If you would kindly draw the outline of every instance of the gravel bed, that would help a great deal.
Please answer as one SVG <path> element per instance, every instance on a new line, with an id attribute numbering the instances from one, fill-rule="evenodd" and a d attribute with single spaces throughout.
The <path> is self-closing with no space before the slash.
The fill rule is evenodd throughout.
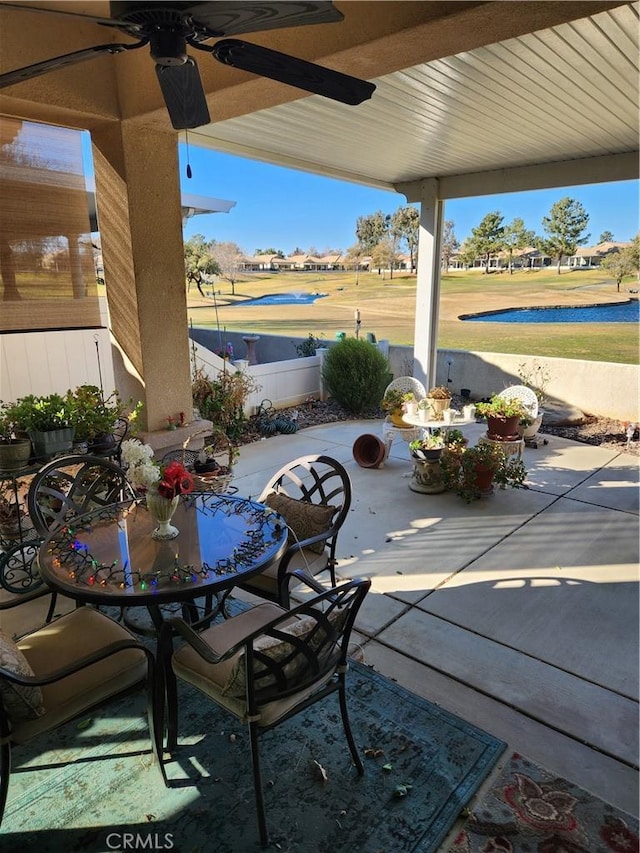
<path id="1" fill-rule="evenodd" d="M 544 420 L 539 434 L 557 436 L 592 445 L 601 446 L 640 456 L 640 430 L 636 427 L 631 441 L 627 443 L 626 426 L 620 421 L 607 418 L 586 415 L 583 423 L 572 425 L 545 425 Z M 356 419 L 354 415 L 334 401 L 323 402 L 313 400 L 290 408 L 278 410 L 275 416 L 296 419 L 298 430 L 327 423 Z M 259 440 L 262 436 L 257 418 L 253 417 L 247 423 L 240 440 L 241 445 Z M 385 416 L 381 409 L 368 415 L 358 415 L 357 420 L 367 419 L 379 420 Z M 452 402 L 453 407 L 461 408 L 465 400 L 454 395 Z"/>

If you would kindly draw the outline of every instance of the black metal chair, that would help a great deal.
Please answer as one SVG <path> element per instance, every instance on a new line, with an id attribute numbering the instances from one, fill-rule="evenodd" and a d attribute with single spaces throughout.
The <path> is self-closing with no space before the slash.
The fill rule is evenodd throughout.
<path id="1" fill-rule="evenodd" d="M 146 684 L 148 721 L 154 756 L 158 759 L 161 746 L 161 731 L 156 727 L 154 712 L 160 705 L 160 699 L 156 692 L 163 682 L 155 677 L 154 654 L 118 623 L 92 608 L 83 607 L 64 615 L 39 630 L 25 636 L 15 643 L 0 635 L 0 823 L 4 811 L 9 787 L 12 745 L 24 744 L 103 704 L 112 698 L 141 684 Z"/>
<path id="2" fill-rule="evenodd" d="M 44 538 L 74 517 L 128 498 L 135 498 L 136 494 L 127 479 L 125 471 L 115 463 L 103 457 L 87 455 L 68 455 L 52 460 L 41 467 L 32 479 L 27 496 L 27 506 L 29 515 L 36 531 Z"/>
<path id="3" fill-rule="evenodd" d="M 28 514 L 37 538 L 18 548 L 3 561 L 2 586 L 14 594 L 12 605 L 23 603 L 31 598 L 51 593 L 39 574 L 35 558 L 39 547 L 50 533 L 76 516 L 127 498 L 135 498 L 135 492 L 129 483 L 123 470 L 113 462 L 103 457 L 84 455 L 68 455 L 51 460 L 40 468 L 32 478 L 27 496 Z M 58 594 L 52 591 L 50 606 L 45 621 L 50 622 L 53 616 Z"/>
<path id="4" fill-rule="evenodd" d="M 337 537 L 351 506 L 351 482 L 347 471 L 338 461 L 328 456 L 320 454 L 300 457 L 282 467 L 268 483 L 257 500 L 266 504 L 283 516 L 289 528 L 288 547 L 278 565 L 269 568 L 240 586 L 244 590 L 288 608 L 289 602 L 290 580 L 286 577 L 295 569 L 303 569 L 308 574 L 314 576 L 325 571 L 329 573 L 331 585 L 336 586 L 335 577 Z"/>
<path id="5" fill-rule="evenodd" d="M 174 753 L 177 747 L 178 723 L 177 677 L 199 689 L 218 705 L 240 720 L 248 723 L 253 769 L 253 778 L 260 840 L 264 847 L 269 843 L 258 747 L 258 736 L 334 692 L 338 695 L 344 732 L 357 771 L 362 776 L 364 769 L 349 723 L 346 692 L 346 680 L 349 639 L 357 613 L 370 587 L 370 580 L 354 579 L 327 590 L 299 571 L 295 579 L 308 585 L 317 595 L 289 611 L 274 603 L 264 603 L 198 633 L 198 625 L 190 625 L 182 619 L 172 619 L 161 629 L 159 649 L 162 670 L 166 683 L 167 711 L 167 752 Z M 172 650 L 176 633 L 187 642 L 176 651 Z M 165 758 L 160 757 L 165 783 L 170 787 L 164 766 Z"/>

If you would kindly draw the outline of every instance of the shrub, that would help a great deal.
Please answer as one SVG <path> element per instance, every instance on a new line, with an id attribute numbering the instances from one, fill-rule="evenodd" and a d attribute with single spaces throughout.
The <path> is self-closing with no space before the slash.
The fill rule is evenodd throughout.
<path id="1" fill-rule="evenodd" d="M 295 346 L 298 357 L 308 357 L 316 355 L 316 350 L 325 345 L 325 341 L 322 339 L 315 336 L 311 333 L 309 333 L 308 337 L 300 343 Z"/>
<path id="2" fill-rule="evenodd" d="M 222 370 L 215 379 L 209 378 L 203 370 L 197 369 L 192 384 L 192 398 L 202 417 L 211 421 L 232 440 L 239 440 L 245 422 L 244 405 L 249 395 L 260 388 L 251 375 L 240 371 Z"/>
<path id="3" fill-rule="evenodd" d="M 323 370 L 323 379 L 332 397 L 350 411 L 357 414 L 368 411 L 376 410 L 388 384 L 389 362 L 376 346 L 366 341 L 353 338 L 347 338 L 329 349 L 324 359 Z"/>

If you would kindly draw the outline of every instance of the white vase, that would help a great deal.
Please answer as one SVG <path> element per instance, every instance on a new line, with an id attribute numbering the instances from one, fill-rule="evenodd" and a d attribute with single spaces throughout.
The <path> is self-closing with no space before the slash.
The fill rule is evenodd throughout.
<path id="1" fill-rule="evenodd" d="M 156 540 L 169 540 L 179 536 L 179 530 L 170 524 L 173 515 L 178 505 L 179 497 L 169 498 L 162 496 L 156 491 L 151 491 L 147 493 L 146 502 L 147 507 L 153 519 L 157 522 L 157 526 L 152 533 L 152 538 Z"/>

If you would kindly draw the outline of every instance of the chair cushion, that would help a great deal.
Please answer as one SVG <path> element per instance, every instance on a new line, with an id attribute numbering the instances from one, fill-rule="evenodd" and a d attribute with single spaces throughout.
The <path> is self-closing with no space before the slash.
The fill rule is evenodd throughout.
<path id="1" fill-rule="evenodd" d="M 287 571 L 290 572 L 295 569 L 301 569 L 312 576 L 328 569 L 328 559 L 324 553 L 311 552 L 310 548 L 303 548 L 293 555 L 287 566 Z M 246 581 L 241 584 L 242 588 L 251 591 L 256 591 L 256 594 L 266 593 L 277 596 L 278 590 L 278 579 L 279 569 L 278 564 L 272 564 L 262 572 L 252 576 Z M 294 577 L 290 577 L 287 589 L 292 590 L 300 582 Z"/>
<path id="2" fill-rule="evenodd" d="M 28 719 L 34 719 L 41 716 L 45 713 L 42 691 L 39 686 L 26 686 L 13 683 L 6 679 L 0 677 L 0 698 L 8 716 L 13 721 Z M 11 639 L 0 631 L 0 667 L 21 676 L 35 676 L 34 672 L 24 655 Z"/>
<path id="3" fill-rule="evenodd" d="M 292 651 L 292 643 L 270 636 L 263 636 L 256 639 L 253 644 L 254 653 L 259 653 L 278 663 L 286 658 Z M 246 669 L 244 655 L 239 655 L 225 685 L 222 690 L 222 694 L 243 700 L 246 695 Z M 303 637 L 317 624 L 316 620 L 308 616 L 294 619 L 290 624 L 283 624 L 279 629 L 284 633 L 297 637 Z M 300 657 L 296 657 L 295 661 L 284 667 L 285 674 L 292 677 L 304 662 Z M 258 681 L 261 690 L 276 684 L 275 676 L 267 675 Z M 267 664 L 255 660 L 254 667 L 254 672 L 257 677 L 268 668 Z"/>
<path id="4" fill-rule="evenodd" d="M 23 743 L 66 722 L 93 707 L 145 680 L 148 666 L 146 656 L 143 651 L 133 648 L 123 650 L 72 674 L 42 687 L 42 693 L 46 713 L 34 720 L 24 720 L 14 726 L 12 736 L 13 743 Z M 74 610 L 44 626 L 39 630 L 20 639 L 18 645 L 36 676 L 42 677 L 60 668 L 71 666 L 81 658 L 99 651 L 111 643 L 136 639 L 131 633 L 109 617 L 88 606 Z"/>
<path id="5" fill-rule="evenodd" d="M 265 499 L 265 504 L 281 515 L 285 520 L 289 528 L 289 544 L 302 541 L 328 531 L 332 520 L 338 508 L 332 505 L 315 504 L 310 502 L 292 498 L 282 493 L 272 492 Z M 323 553 L 325 545 L 322 541 L 309 546 L 309 550 L 318 553 Z"/>

